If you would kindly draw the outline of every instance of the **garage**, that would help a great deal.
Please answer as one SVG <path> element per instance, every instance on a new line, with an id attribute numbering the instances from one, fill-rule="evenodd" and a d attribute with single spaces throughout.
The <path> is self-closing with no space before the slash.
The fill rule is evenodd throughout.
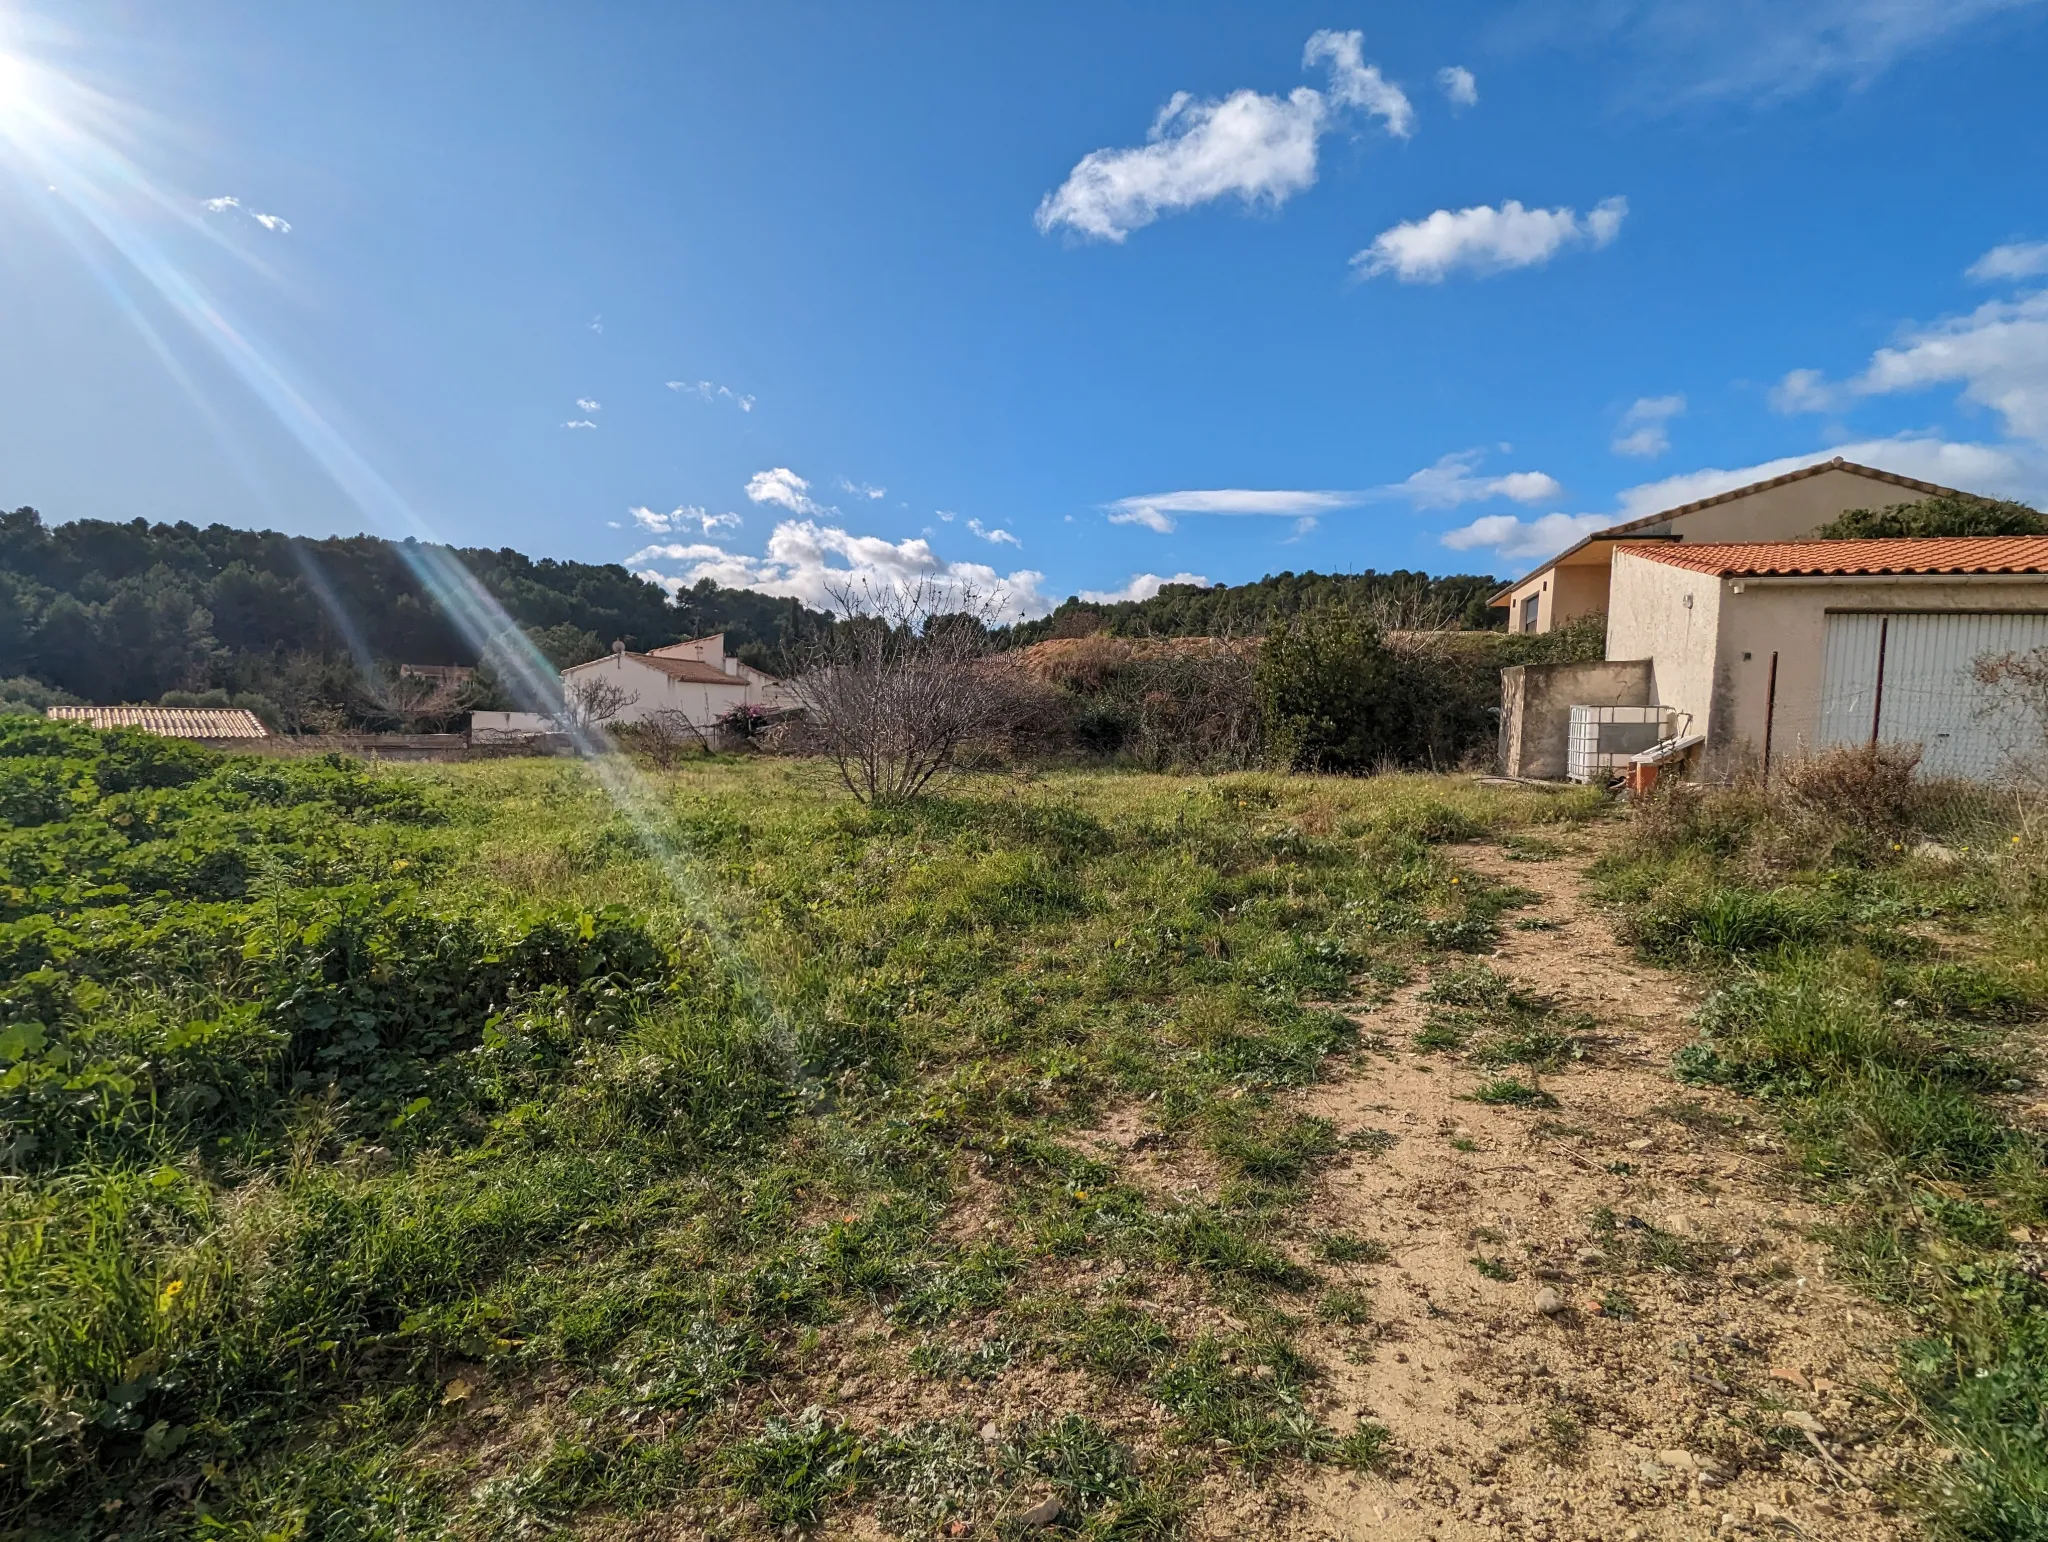
<path id="1" fill-rule="evenodd" d="M 1926 775 L 1995 778 L 2025 748 L 2014 735 L 2020 727 L 1975 673 L 1978 659 L 2048 647 L 2048 613 L 1857 612 L 1828 614 L 1825 625 L 1823 681 L 1818 739 L 1821 744 L 1920 744 Z"/>
<path id="2" fill-rule="evenodd" d="M 1922 746 L 1924 773 L 1998 782 L 2048 774 L 2048 713 L 1976 680 L 1980 658 L 2048 649 L 2048 536 L 1829 540 L 1777 543 L 1647 543 L 1619 548 L 1614 555 L 1605 667 L 1639 659 L 1648 669 L 1642 704 L 1671 709 L 1703 740 L 1702 766 L 1708 775 L 1773 772 L 1829 747 L 1872 743 Z"/>

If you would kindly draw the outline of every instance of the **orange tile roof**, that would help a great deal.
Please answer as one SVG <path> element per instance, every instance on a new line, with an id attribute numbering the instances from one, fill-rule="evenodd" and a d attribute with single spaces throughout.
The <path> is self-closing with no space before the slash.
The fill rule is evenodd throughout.
<path id="1" fill-rule="evenodd" d="M 48 719 L 82 722 L 96 729 L 133 728 L 159 736 L 192 739 L 262 739 L 270 735 L 256 714 L 246 709 L 218 708 L 173 708 L 138 706 L 55 706 L 45 709 Z"/>
<path id="2" fill-rule="evenodd" d="M 1832 576 L 2048 574 L 2048 536 L 1842 540 L 1812 540 L 1787 542 L 1631 544 L 1621 548 L 1627 555 L 1715 576 Z"/>

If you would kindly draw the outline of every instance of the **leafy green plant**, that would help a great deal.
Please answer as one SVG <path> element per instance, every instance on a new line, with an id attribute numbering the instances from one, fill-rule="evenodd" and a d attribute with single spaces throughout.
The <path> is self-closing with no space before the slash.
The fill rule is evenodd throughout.
<path id="1" fill-rule="evenodd" d="M 1538 1088 L 1512 1078 L 1501 1078 L 1484 1083 L 1472 1094 L 1476 1101 L 1486 1104 L 1513 1107 L 1557 1107 L 1556 1099 Z"/>
<path id="2" fill-rule="evenodd" d="M 1317 1315 L 1322 1321 L 1349 1326 L 1358 1326 L 1370 1320 L 1370 1300 L 1364 1292 L 1342 1286 L 1334 1286 L 1325 1290 L 1317 1302 Z"/>
<path id="3" fill-rule="evenodd" d="M 875 1465 L 858 1436 L 813 1407 L 793 1419 L 770 1417 L 759 1436 L 733 1447 L 727 1465 L 739 1488 L 753 1499 L 764 1519 L 771 1524 L 813 1525 L 837 1502 L 851 1497 L 871 1483 Z"/>

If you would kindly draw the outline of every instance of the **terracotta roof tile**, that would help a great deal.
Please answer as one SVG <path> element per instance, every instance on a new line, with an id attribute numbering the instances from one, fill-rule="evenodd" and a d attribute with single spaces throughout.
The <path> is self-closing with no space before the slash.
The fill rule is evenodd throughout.
<path id="1" fill-rule="evenodd" d="M 1630 544 L 1621 549 L 1630 556 L 1716 576 L 1828 576 L 2048 574 L 2048 537 L 1974 537 L 1731 543 Z"/>
<path id="2" fill-rule="evenodd" d="M 48 719 L 81 722 L 96 729 L 133 728 L 159 736 L 192 739 L 257 739 L 269 737 L 268 730 L 254 713 L 246 709 L 218 708 L 173 708 L 138 706 L 56 706 L 45 709 Z"/>

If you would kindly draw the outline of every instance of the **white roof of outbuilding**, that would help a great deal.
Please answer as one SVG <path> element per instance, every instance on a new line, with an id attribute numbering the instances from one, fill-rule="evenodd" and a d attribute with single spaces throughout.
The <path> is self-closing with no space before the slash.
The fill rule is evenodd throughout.
<path id="1" fill-rule="evenodd" d="M 82 722 L 96 729 L 132 728 L 159 736 L 192 739 L 260 739 L 270 737 L 268 730 L 251 710 L 231 708 L 182 708 L 139 706 L 56 706 L 45 709 L 50 720 Z"/>

